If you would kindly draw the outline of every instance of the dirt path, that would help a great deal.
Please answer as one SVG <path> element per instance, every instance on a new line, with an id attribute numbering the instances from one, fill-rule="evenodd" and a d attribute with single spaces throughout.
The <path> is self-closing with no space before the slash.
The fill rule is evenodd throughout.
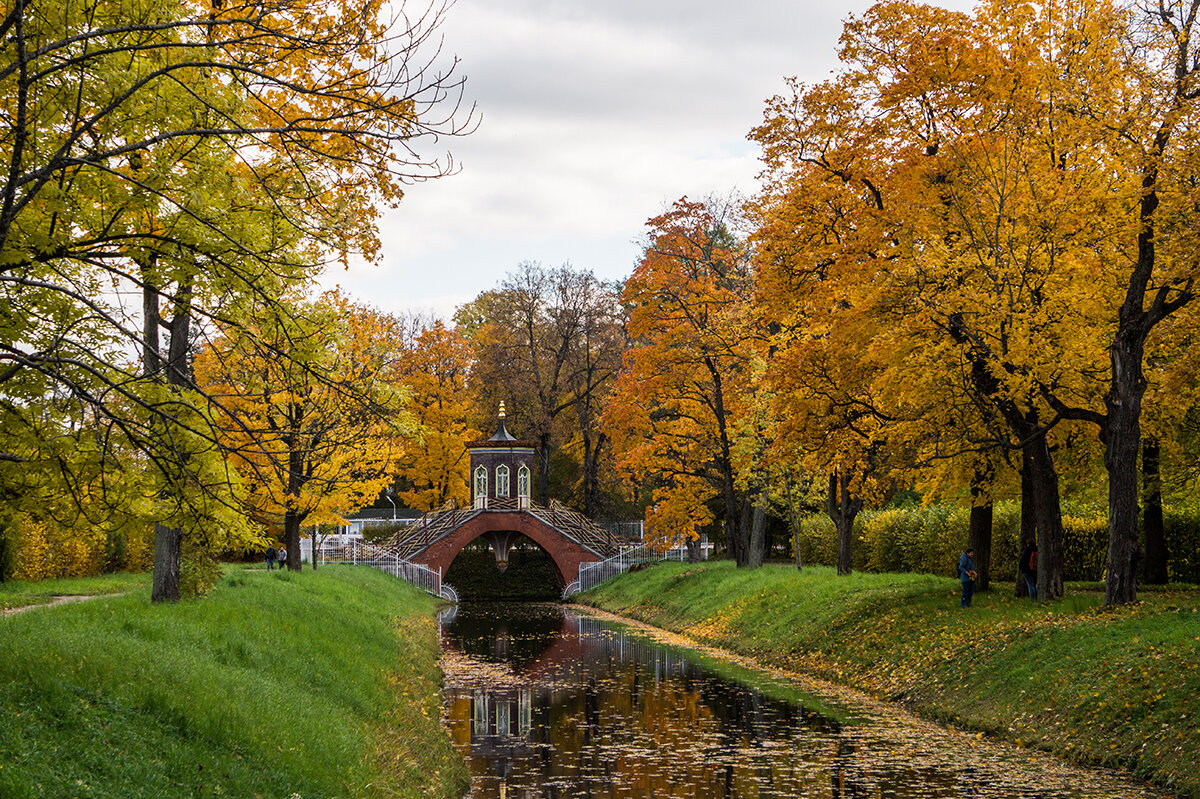
<path id="1" fill-rule="evenodd" d="M 36 603 L 13 608 L 8 608 L 3 610 L 2 615 L 6 616 L 23 612 L 38 608 L 51 607 L 64 604 L 101 598 L 121 596 L 123 594 L 95 594 L 91 595 L 56 595 L 51 597 L 49 601 L 40 603 Z"/>

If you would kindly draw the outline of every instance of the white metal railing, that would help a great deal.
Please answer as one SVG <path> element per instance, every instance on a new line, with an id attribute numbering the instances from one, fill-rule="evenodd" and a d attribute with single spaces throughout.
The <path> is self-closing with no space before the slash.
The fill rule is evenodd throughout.
<path id="1" fill-rule="evenodd" d="M 563 598 L 587 591 L 605 581 L 623 573 L 635 564 L 660 562 L 666 560 L 685 561 L 688 557 L 688 548 L 682 545 L 663 551 L 649 545 L 640 545 L 624 549 L 614 556 L 602 561 L 580 564 L 578 577 L 564 589 Z"/>
<path id="2" fill-rule="evenodd" d="M 336 562 L 370 566 L 390 574 L 434 595 L 458 603 L 458 597 L 452 586 L 443 582 L 441 571 L 432 569 L 422 564 L 410 562 L 377 547 L 354 541 L 343 547 L 322 548 L 318 550 L 321 564 Z"/>

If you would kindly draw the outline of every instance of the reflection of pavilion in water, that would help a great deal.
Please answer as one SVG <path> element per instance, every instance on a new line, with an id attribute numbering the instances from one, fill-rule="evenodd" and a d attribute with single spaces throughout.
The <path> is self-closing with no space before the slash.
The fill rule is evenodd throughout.
<path id="1" fill-rule="evenodd" d="M 472 757 L 482 757 L 490 760 L 532 756 L 537 753 L 537 743 L 534 739 L 534 693 L 531 687 L 475 690 L 471 698 L 471 717 L 470 752 Z M 507 763 L 500 767 L 498 776 L 502 776 L 510 770 Z"/>
<path id="2" fill-rule="evenodd" d="M 705 695 L 716 689 L 682 654 L 612 628 L 592 618 L 569 613 L 559 617 L 554 634 L 540 636 L 541 648 L 534 656 L 527 648 L 503 687 L 448 690 L 451 722 L 458 745 L 467 744 L 476 776 L 484 780 L 473 795 L 527 797 L 580 795 L 568 785 L 588 773 L 588 783 L 605 782 L 608 755 L 601 754 L 606 739 L 611 739 L 618 716 L 611 702 L 616 694 L 631 708 L 641 707 L 668 680 L 677 687 L 666 689 Z M 763 710 L 761 694 L 739 686 L 738 697 L 713 697 L 723 741 L 711 741 L 714 750 L 740 747 L 780 721 L 789 725 L 812 713 L 794 705 L 790 718 L 770 720 Z M 513 635 L 507 624 L 496 624 L 485 640 L 476 639 L 470 647 L 487 659 L 511 653 L 517 643 L 528 647 L 528 638 Z M 717 780 L 732 783 L 732 767 L 721 769 Z M 611 675 L 619 671 L 627 675 L 615 686 Z"/>

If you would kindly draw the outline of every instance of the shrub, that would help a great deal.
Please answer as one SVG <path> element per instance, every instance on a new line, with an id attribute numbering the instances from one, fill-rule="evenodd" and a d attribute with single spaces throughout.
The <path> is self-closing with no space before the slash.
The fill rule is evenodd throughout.
<path id="1" fill-rule="evenodd" d="M 1190 504 L 1167 509 L 1164 514 L 1164 523 L 1168 552 L 1168 569 L 1169 579 L 1174 582 L 1200 583 L 1200 507 Z"/>
<path id="2" fill-rule="evenodd" d="M 193 598 L 207 594 L 221 578 L 222 574 L 221 566 L 212 552 L 204 546 L 198 544 L 191 538 L 185 537 L 182 544 L 180 571 L 180 596 Z"/>
<path id="3" fill-rule="evenodd" d="M 863 571 L 925 573 L 954 576 L 956 562 L 967 541 L 970 514 L 968 508 L 946 503 L 862 512 L 857 519 L 852 544 L 855 569 Z M 1106 515 L 1093 513 L 1063 515 L 1064 579 L 1071 581 L 1103 581 L 1106 572 L 1108 535 Z M 1200 506 L 1182 505 L 1166 509 L 1164 521 L 1168 550 L 1168 572 L 1172 582 L 1200 583 Z M 1008 500 L 995 504 L 989 578 L 994 582 L 1015 581 L 1017 574 L 1016 562 L 1019 551 L 1020 502 Z M 823 513 L 804 516 L 794 543 L 799 545 L 804 564 L 835 566 L 837 551 L 834 524 Z"/>
<path id="4" fill-rule="evenodd" d="M 3 548 L 11 562 L 11 576 L 18 580 L 35 581 L 49 578 L 91 576 L 107 571 L 144 571 L 152 562 L 152 528 L 146 525 L 111 529 L 100 528 L 86 523 L 74 526 L 51 519 L 36 519 L 26 514 L 16 514 L 5 527 Z"/>
<path id="5" fill-rule="evenodd" d="M 1099 581 L 1104 579 L 1106 568 L 1108 539 L 1107 518 L 1103 516 L 1080 516 L 1064 515 L 1062 520 L 1063 524 L 1063 540 L 1064 580 L 1077 581 Z"/>

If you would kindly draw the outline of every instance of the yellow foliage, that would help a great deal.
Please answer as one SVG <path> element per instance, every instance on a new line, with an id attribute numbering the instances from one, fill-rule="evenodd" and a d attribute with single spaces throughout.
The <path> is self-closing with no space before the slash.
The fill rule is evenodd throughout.
<path id="1" fill-rule="evenodd" d="M 14 577 L 19 580 L 36 581 L 54 576 L 53 553 L 46 526 L 21 515 L 15 521 L 16 537 L 17 541 Z"/>
<path id="2" fill-rule="evenodd" d="M 414 425 L 404 407 L 407 392 L 383 373 L 397 353 L 391 318 L 354 304 L 332 291 L 315 302 L 298 304 L 287 317 L 266 315 L 250 324 L 248 330 L 232 330 L 199 353 L 195 367 L 198 384 L 221 401 L 219 435 L 244 479 L 252 516 L 261 524 L 331 523 L 371 502 L 390 481 L 394 461 L 402 443 L 413 435 Z"/>
<path id="3" fill-rule="evenodd" d="M 396 365 L 396 378 L 412 391 L 410 409 L 421 431 L 421 438 L 402 442 L 394 471 L 412 488 L 398 495 L 408 507 L 420 510 L 433 510 L 453 499 L 463 506 L 470 502 L 469 459 L 465 444 L 480 437 L 481 433 L 465 423 L 471 409 L 471 397 L 467 390 L 467 380 L 471 366 L 471 346 L 462 335 L 439 321 L 416 337 L 410 350 Z"/>
<path id="4" fill-rule="evenodd" d="M 57 522 L 53 519 L 37 520 L 25 514 L 16 517 L 14 524 L 16 544 L 13 576 L 17 579 L 31 581 L 53 578 L 89 576 L 101 573 L 105 567 L 106 537 L 103 530 L 94 525 L 83 523 L 75 527 Z"/>
<path id="5" fill-rule="evenodd" d="M 133 572 L 147 571 L 153 564 L 153 528 L 149 526 L 143 526 L 133 530 L 129 530 L 125 538 L 125 561 L 123 566 L 126 571 Z"/>

